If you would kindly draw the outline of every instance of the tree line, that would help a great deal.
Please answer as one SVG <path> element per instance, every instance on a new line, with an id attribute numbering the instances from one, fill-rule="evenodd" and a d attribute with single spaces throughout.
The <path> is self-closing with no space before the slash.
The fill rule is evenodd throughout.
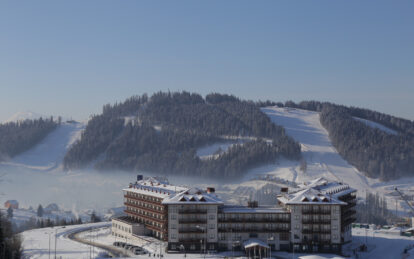
<path id="1" fill-rule="evenodd" d="M 57 127 L 58 123 L 54 121 L 52 117 L 49 119 L 43 119 L 27 120 L 16 122 L 11 122 L 3 124 L 0 124 L 0 161 L 13 157 L 31 148 L 37 144 L 47 136 L 51 132 Z"/>
<path id="2" fill-rule="evenodd" d="M 186 92 L 159 92 L 149 97 L 145 95 L 131 97 L 124 102 L 104 106 L 102 114 L 94 116 L 89 122 L 79 141 L 74 144 L 64 158 L 64 168 L 69 169 L 81 168 L 98 159 L 95 167 L 102 169 L 144 170 L 164 174 L 176 174 L 221 175 L 227 177 L 232 177 L 242 173 L 251 168 L 264 163 L 269 163 L 282 156 L 292 159 L 300 159 L 300 145 L 287 135 L 283 127 L 275 125 L 259 108 L 256 103 L 249 101 L 244 101 L 231 95 L 211 94 L 204 98 L 200 95 Z M 224 136 L 251 136 L 256 140 L 240 145 L 236 145 L 220 155 L 216 159 L 200 160 L 196 153 L 196 149 L 205 145 L 222 141 Z M 102 161 L 97 158 L 104 154 Z M 127 117 L 131 119 L 126 122 Z"/>
<path id="3" fill-rule="evenodd" d="M 18 259 L 22 257 L 22 251 L 21 240 L 20 236 L 15 234 L 12 228 L 12 225 L 10 220 L 0 211 L 0 258 L 3 258 Z"/>

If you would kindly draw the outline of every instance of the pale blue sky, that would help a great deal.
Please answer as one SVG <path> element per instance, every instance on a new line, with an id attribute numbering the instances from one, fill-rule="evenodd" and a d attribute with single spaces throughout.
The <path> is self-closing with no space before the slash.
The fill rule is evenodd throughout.
<path id="1" fill-rule="evenodd" d="M 32 111 L 44 114 L 55 114 L 82 119 L 101 111 L 103 104 L 120 101 L 134 94 L 151 93 L 160 90 L 185 90 L 206 94 L 210 92 L 230 93 L 246 99 L 270 99 L 276 101 L 292 100 L 297 101 L 313 99 L 369 108 L 414 120 L 414 1 L 174 1 L 73 1 L 33 1 L 1 1 L 0 9 L 0 121 L 19 111 Z"/>

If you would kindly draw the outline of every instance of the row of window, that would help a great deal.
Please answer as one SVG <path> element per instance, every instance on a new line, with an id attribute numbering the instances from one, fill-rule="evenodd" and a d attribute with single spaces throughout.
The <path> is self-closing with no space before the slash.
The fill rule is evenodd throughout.
<path id="1" fill-rule="evenodd" d="M 126 210 L 129 211 L 145 216 L 150 217 L 156 219 L 163 220 L 164 218 L 164 216 L 156 213 L 149 212 L 145 210 L 138 209 L 133 207 L 127 207 Z"/>
<path id="2" fill-rule="evenodd" d="M 157 206 L 151 203 L 143 202 L 132 199 L 127 198 L 126 201 L 128 203 L 138 206 L 146 208 L 149 208 L 153 210 L 162 211 L 164 210 L 164 207 L 162 206 Z"/>
<path id="3" fill-rule="evenodd" d="M 125 226 L 118 224 L 114 223 L 113 222 L 112 227 L 120 230 L 126 232 L 131 233 L 131 228 L 129 227 L 123 227 Z"/>
<path id="4" fill-rule="evenodd" d="M 242 220 L 261 220 L 261 219 L 277 221 L 286 221 L 290 219 L 290 218 L 289 214 L 285 213 L 259 213 L 261 214 L 253 213 L 242 214 L 238 213 L 220 213 L 218 216 L 219 219 Z"/>
<path id="5" fill-rule="evenodd" d="M 127 192 L 127 195 L 132 197 L 136 197 L 137 198 L 146 200 L 154 202 L 157 202 L 161 203 L 163 199 L 159 198 L 153 196 L 140 194 L 140 193 L 131 192 Z"/>

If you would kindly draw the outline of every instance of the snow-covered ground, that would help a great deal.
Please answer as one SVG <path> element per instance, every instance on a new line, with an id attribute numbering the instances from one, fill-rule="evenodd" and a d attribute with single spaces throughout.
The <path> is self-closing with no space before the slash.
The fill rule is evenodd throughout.
<path id="1" fill-rule="evenodd" d="M 407 237 L 398 235 L 384 231 L 371 229 L 354 228 L 352 231 L 353 235 L 353 240 L 344 251 L 344 254 L 349 255 L 347 258 L 357 258 L 353 253 L 353 249 L 363 244 L 368 244 L 368 252 L 358 252 L 358 258 L 373 259 L 387 259 L 414 258 L 414 249 L 410 250 L 408 257 L 403 257 L 402 253 L 406 247 L 414 246 L 414 237 Z M 110 246 L 116 241 L 126 241 L 111 236 L 109 223 L 97 223 L 81 225 L 69 226 L 65 228 L 58 228 L 57 249 L 57 258 L 88 258 L 93 254 L 93 258 L 99 258 L 98 254 L 104 252 L 97 248 L 92 248 L 88 246 L 69 239 L 67 235 L 81 230 L 86 231 L 78 235 L 81 238 L 99 244 Z M 52 255 L 54 252 L 54 239 L 55 229 L 48 228 L 26 231 L 22 233 L 25 258 L 47 258 L 49 250 L 49 233 L 51 233 L 50 239 Z M 131 244 L 141 246 L 152 253 L 159 253 L 160 243 L 158 240 L 148 237 L 143 237 L 142 241 L 133 242 L 127 241 Z M 313 259 L 341 259 L 346 257 L 329 254 L 311 254 L 296 253 L 294 258 Z M 285 252 L 272 252 L 272 256 L 279 258 L 292 258 L 292 254 Z M 227 256 L 231 256 L 231 252 L 227 253 L 211 254 L 206 256 L 206 258 L 223 258 Z M 164 254 L 164 258 L 183 258 L 183 254 Z M 202 258 L 204 255 L 196 254 L 187 254 L 186 257 L 190 259 Z M 148 254 L 141 256 L 134 256 L 134 258 L 148 258 Z M 236 257 L 243 258 L 242 253 L 235 253 Z M 91 227 L 95 228 L 92 230 L 87 230 Z"/>
<path id="2" fill-rule="evenodd" d="M 63 219 L 70 223 L 71 220 L 75 220 L 78 215 L 73 214 L 71 211 L 58 210 L 56 211 L 50 211 L 44 210 L 44 213 L 42 217 L 37 217 L 37 208 L 33 209 L 13 209 L 13 216 L 10 220 L 18 226 L 20 226 L 32 220 L 35 224 L 39 220 L 45 220 L 49 219 L 52 221 L 61 220 Z M 81 218 L 84 221 L 90 220 L 90 216 L 83 214 Z M 6 216 L 6 209 L 0 209 L 1 213 Z"/>
<path id="3" fill-rule="evenodd" d="M 98 254 L 104 252 L 100 249 L 96 248 L 91 249 L 91 247 L 69 239 L 68 235 L 74 232 L 84 229 L 86 230 L 92 226 L 97 227 L 109 226 L 109 222 L 104 222 L 98 223 L 80 225 L 66 226 L 65 228 L 61 227 L 36 229 L 23 232 L 21 236 L 23 240 L 24 254 L 24 258 L 39 259 L 44 259 L 49 258 L 49 251 L 52 258 L 78 259 L 85 258 L 90 258 L 93 252 L 95 258 Z M 54 257 L 55 253 L 55 249 L 56 251 L 56 257 Z M 55 240 L 55 233 L 57 238 Z M 55 248 L 56 243 L 56 249 Z"/>

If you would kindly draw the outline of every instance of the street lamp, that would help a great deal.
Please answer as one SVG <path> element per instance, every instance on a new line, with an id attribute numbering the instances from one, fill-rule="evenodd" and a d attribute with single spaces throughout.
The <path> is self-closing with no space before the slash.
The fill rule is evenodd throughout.
<path id="1" fill-rule="evenodd" d="M 292 245 L 292 259 L 294 259 L 294 248 L 295 250 L 294 243 L 294 233 L 292 229 L 290 232 L 291 233 Z"/>
<path id="2" fill-rule="evenodd" d="M 273 241 L 274 240 L 274 236 L 270 236 L 269 238 L 268 236 L 267 242 L 268 240 L 269 250 L 269 258 L 271 258 L 271 250 L 272 248 L 270 244 L 269 245 L 269 241 Z"/>
<path id="3" fill-rule="evenodd" d="M 204 249 L 204 259 L 206 255 L 207 236 L 207 229 L 204 227 L 202 227 L 198 225 L 195 227 L 203 231 L 204 234 L 205 232 L 205 236 Z"/>
<path id="4" fill-rule="evenodd" d="M 49 241 L 48 245 L 49 243 L 48 257 L 50 259 L 51 245 L 51 241 L 50 243 L 51 239 L 51 232 L 45 232 L 46 235 L 47 233 L 49 237 Z"/>
<path id="5" fill-rule="evenodd" d="M 57 232 L 60 228 L 61 229 L 65 228 L 65 226 L 59 228 L 55 228 L 55 254 L 54 258 L 56 259 L 57 258 L 56 254 L 57 250 Z"/>

